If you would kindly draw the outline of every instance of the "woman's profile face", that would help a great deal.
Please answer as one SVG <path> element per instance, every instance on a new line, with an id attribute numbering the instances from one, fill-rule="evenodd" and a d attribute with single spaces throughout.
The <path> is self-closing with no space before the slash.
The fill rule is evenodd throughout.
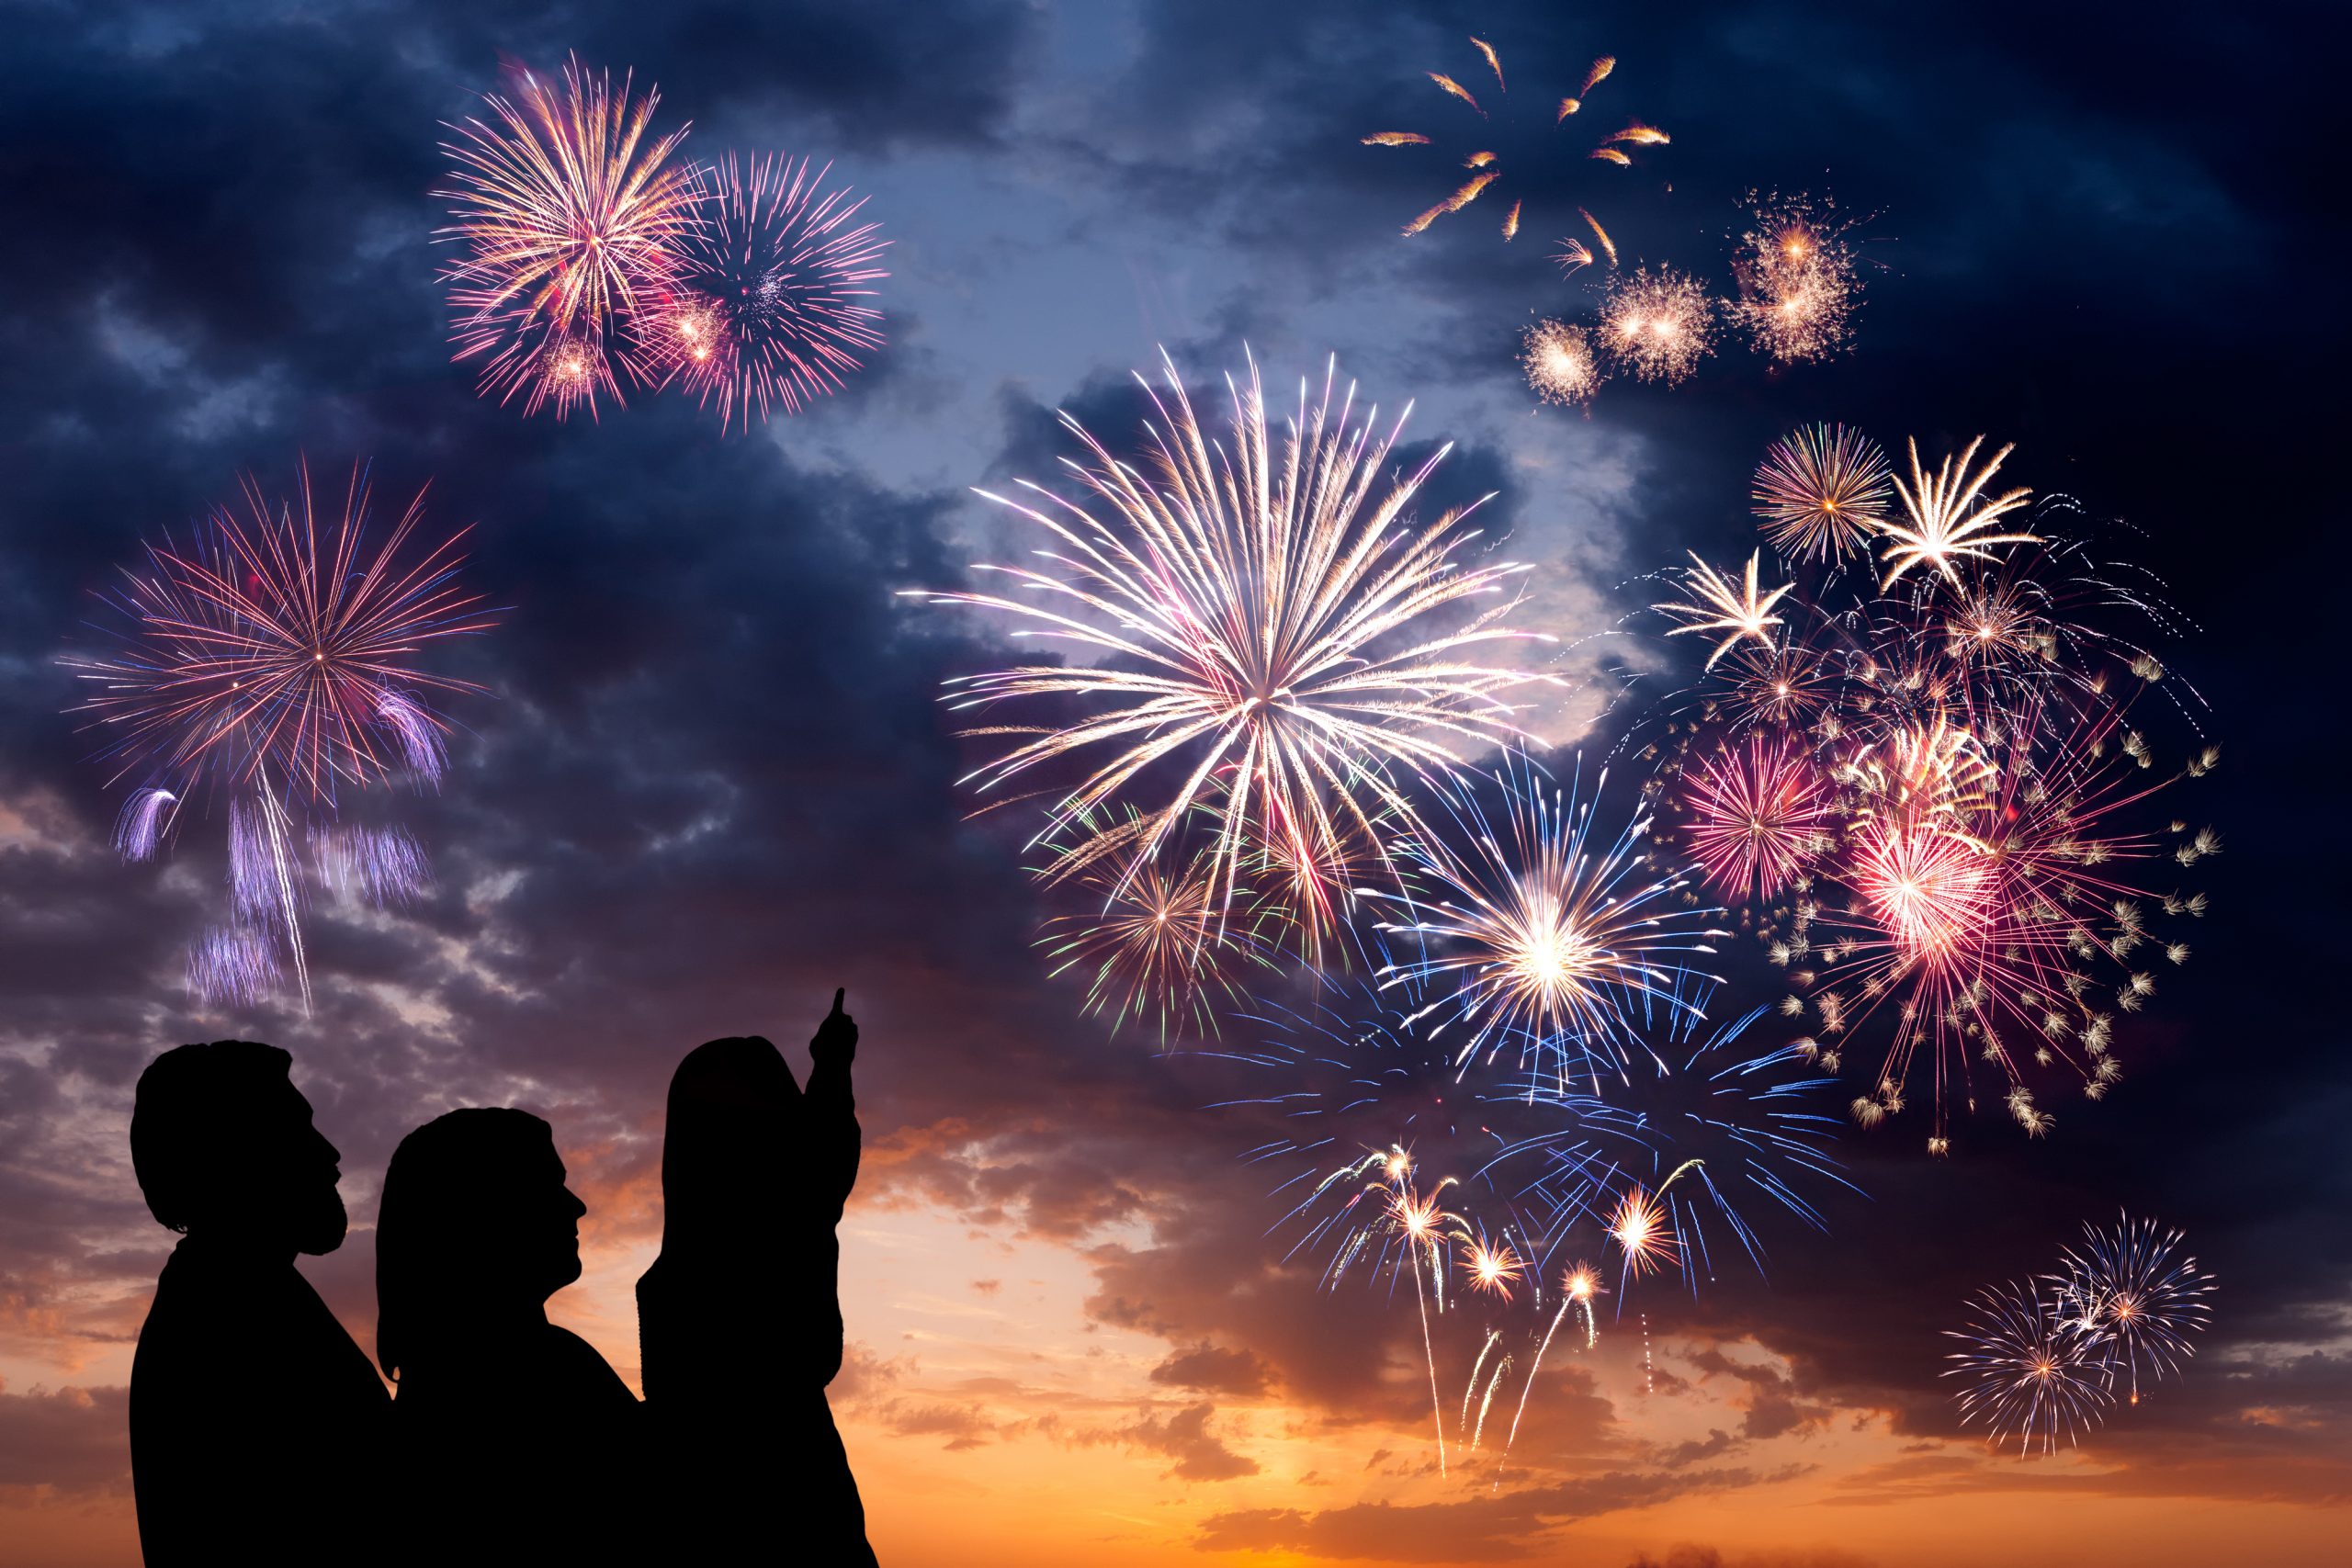
<path id="1" fill-rule="evenodd" d="M 514 1267 L 541 1301 L 581 1278 L 578 1222 L 586 1212 L 585 1205 L 568 1189 L 566 1169 L 549 1140 L 535 1152 L 534 1158 L 518 1171 L 499 1233 L 513 1238 Z"/>

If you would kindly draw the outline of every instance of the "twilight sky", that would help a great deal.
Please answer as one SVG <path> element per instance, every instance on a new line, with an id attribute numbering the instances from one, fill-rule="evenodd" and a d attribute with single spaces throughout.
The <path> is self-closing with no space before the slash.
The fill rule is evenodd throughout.
<path id="1" fill-rule="evenodd" d="M 885 1562 L 982 1564 L 1590 1562 L 1747 1564 L 2200 1563 L 2259 1542 L 2266 1563 L 2340 1562 L 2352 1477 L 2351 1060 L 2328 980 L 2347 845 L 2335 797 L 2334 616 L 2305 606 L 2337 434 L 2317 390 L 2341 367 L 2345 224 L 2305 170 L 2334 83 L 2313 8 L 1153 3 L 380 4 L 14 5 L 0 61 L 0 1564 L 135 1562 L 123 1406 L 131 1346 L 168 1244 L 130 1178 L 130 1085 L 162 1046 L 232 1034 L 280 1043 L 343 1160 L 352 1239 L 305 1268 L 364 1347 L 373 1347 L 370 1227 L 382 1164 L 404 1132 L 455 1105 L 520 1104 L 549 1118 L 583 1199 L 586 1277 L 552 1306 L 634 1378 L 632 1282 L 658 1245 L 661 1093 L 679 1055 L 709 1036 L 764 1032 L 797 1058 L 836 984 L 859 1019 L 866 1168 L 842 1234 L 851 1365 L 832 1391 Z M 1338 362 L 1384 410 L 1414 401 L 1407 456 L 1454 442 L 1419 513 L 1487 491 L 1497 547 L 1536 567 L 1521 619 L 1568 640 L 1611 631 L 1683 549 L 1746 555 L 1747 474 L 1768 441 L 1804 420 L 1841 418 L 1890 444 L 2017 441 L 2007 474 L 2121 523 L 2199 633 L 2174 651 L 2226 752 L 2195 807 L 2224 834 L 2194 958 L 2121 1035 L 2125 1083 L 2030 1143 L 1995 1112 L 1959 1124 L 1950 1161 L 1923 1158 L 1915 1121 L 1841 1138 L 1863 1198 L 1826 1200 L 1827 1237 L 1764 1215 L 1770 1274 L 1647 1292 L 1652 1377 L 1633 1304 L 1591 1350 L 1547 1362 L 1509 1464 L 1437 1475 L 1409 1304 L 1282 1264 L 1250 1115 L 1206 1111 L 1215 1073 L 1088 1020 L 1028 943 L 1043 914 L 1011 818 L 973 821 L 939 682 L 1001 660 L 1001 625 L 900 600 L 1018 542 L 969 486 L 1054 478 L 1061 408 L 1125 450 L 1139 407 L 1126 378 L 1164 346 L 1200 389 L 1255 355 L 1275 387 Z M 180 989 L 182 950 L 223 901 L 217 822 L 158 866 L 125 867 L 66 670 L 112 569 L 255 476 L 282 491 L 303 456 L 327 475 L 370 457 L 380 493 L 475 528 L 469 580 L 509 613 L 439 665 L 481 682 L 445 792 L 398 805 L 435 861 L 437 895 L 406 916 L 319 911 L 310 928 L 318 1008 L 206 1011 Z M 505 59 L 551 65 L 566 52 L 654 82 L 689 148 L 831 156 L 888 234 L 888 346 L 841 396 L 742 437 L 674 397 L 561 424 L 480 402 L 443 341 L 435 122 L 463 116 Z M 1534 408 L 1511 363 L 1520 328 L 1591 302 L 1544 259 L 1589 204 L 1625 254 L 1721 276 L 1748 188 L 1824 189 L 1872 220 L 1858 353 L 1781 373 L 1735 347 L 1672 392 L 1611 384 L 1589 418 Z M 2222 1291 L 2188 1376 L 2060 1458 L 2019 1463 L 1961 1432 L 1935 1371 L 1967 1292 L 2028 1270 L 2120 1203 L 2183 1226 Z M 1596 53 L 1620 61 L 1593 104 L 1672 131 L 1631 171 L 1561 157 L 1508 248 L 1478 209 L 1408 242 L 1396 231 L 1443 186 L 1442 162 L 1357 144 L 1364 131 L 1446 123 L 1424 70 L 1472 71 L 1476 32 L 1530 95 L 1569 92 Z M 1648 624 L 1565 657 L 1562 674 L 1671 671 L 1690 654 Z M 1539 726 L 1570 742 L 1597 705 L 1587 686 Z M 1449 1321 L 1440 1360 L 1466 1366 L 1478 1331 Z"/>

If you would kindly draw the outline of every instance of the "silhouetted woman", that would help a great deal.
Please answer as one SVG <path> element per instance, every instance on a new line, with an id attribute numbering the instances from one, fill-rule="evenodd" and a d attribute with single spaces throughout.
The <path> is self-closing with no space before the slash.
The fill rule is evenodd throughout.
<path id="1" fill-rule="evenodd" d="M 668 1473 L 658 1526 L 659 1555 L 681 1562 L 775 1561 L 871 1568 L 862 1506 L 824 1392 L 843 1359 L 835 1229 L 858 1170 L 859 1136 L 849 1077 L 857 1035 L 840 995 L 811 1043 L 813 1067 L 804 1094 L 778 1049 L 761 1037 L 713 1040 L 686 1055 L 670 1086 L 662 1167 L 664 1224 L 662 1255 L 637 1285 L 646 1405 Z"/>
<path id="2" fill-rule="evenodd" d="M 577 1223 L 586 1209 L 565 1185 L 566 1173 L 545 1121 L 514 1109 L 475 1109 L 452 1111 L 411 1133 L 398 1147 L 386 1172 L 377 1233 L 379 1362 L 398 1385 L 390 1422 L 395 1499 L 389 1518 L 405 1536 L 406 1559 L 429 1564 L 641 1562 L 639 1521 L 646 1491 L 639 1404 L 628 1387 L 587 1342 L 546 1320 L 547 1298 L 580 1277 Z"/>

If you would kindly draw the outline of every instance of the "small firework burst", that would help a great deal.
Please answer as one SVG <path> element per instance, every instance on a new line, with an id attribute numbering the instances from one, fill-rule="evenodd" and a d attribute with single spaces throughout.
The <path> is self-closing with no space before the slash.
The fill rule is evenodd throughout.
<path id="1" fill-rule="evenodd" d="M 1731 316 L 1747 328 L 1758 351 L 1781 362 L 1802 362 L 1827 357 L 1848 343 L 1860 290 L 1854 254 L 1844 237 L 1852 221 L 1838 216 L 1833 202 L 1800 197 L 1769 197 L 1756 204 L 1751 226 L 1742 237 L 1734 269 L 1740 297 L 1731 305 Z"/>
<path id="2" fill-rule="evenodd" d="M 1174 872 L 1148 861 L 1126 875 L 1101 862 L 1074 879 L 1077 889 L 1091 902 L 1084 912 L 1057 916 L 1047 923 L 1038 943 L 1047 951 L 1054 977 L 1075 969 L 1088 983 L 1081 1012 L 1109 1018 L 1113 1037 L 1130 1021 L 1151 1023 L 1163 1043 L 1182 1032 L 1207 1036 L 1218 1032 L 1217 1001 L 1238 998 L 1233 971 L 1245 963 L 1265 964 L 1263 934 L 1226 919 L 1207 854 L 1197 851 L 1189 865 Z"/>
<path id="3" fill-rule="evenodd" d="M 1906 515 L 1905 521 L 1880 525 L 1887 543 L 1882 558 L 1887 568 L 1883 586 L 1890 588 L 1914 567 L 1926 567 L 1954 585 L 1961 581 L 1957 564 L 1962 560 L 1998 561 L 1992 546 L 2043 542 L 2031 533 L 1986 533 L 2002 517 L 2024 506 L 2032 492 L 2021 486 L 1985 500 L 1983 491 L 2015 447 L 2006 445 L 1972 476 L 1970 468 L 1984 438 L 1979 435 L 1955 459 L 1948 455 L 1935 475 L 1925 473 L 1919 462 L 1916 440 L 1908 444 L 1911 479 L 1907 487 L 1899 476 L 1893 479 Z"/>
<path id="4" fill-rule="evenodd" d="M 1523 333 L 1521 363 L 1529 385 L 1544 401 L 1571 406 L 1588 405 L 1603 378 L 1585 330 L 1546 318 Z"/>
<path id="5" fill-rule="evenodd" d="M 1709 670 L 1743 641 L 1752 640 L 1770 649 L 1777 645 L 1770 628 L 1783 624 L 1783 617 L 1773 613 L 1773 607 L 1795 587 L 1792 581 L 1764 593 L 1759 585 L 1760 552 L 1752 552 L 1738 586 L 1691 551 L 1692 568 L 1683 573 L 1686 585 L 1697 604 L 1668 603 L 1653 605 L 1652 609 L 1684 618 L 1685 624 L 1674 627 L 1668 635 L 1725 633 L 1707 660 Z"/>
<path id="6" fill-rule="evenodd" d="M 1499 55 L 1485 39 L 1471 39 L 1494 85 L 1475 75 L 1476 88 L 1442 73 L 1424 73 L 1438 91 L 1476 117 L 1466 153 L 1459 157 L 1458 168 L 1465 174 L 1442 198 L 1415 217 L 1402 231 L 1408 236 L 1422 233 L 1440 217 L 1460 212 L 1504 182 L 1506 167 L 1519 169 L 1548 158 L 1569 118 L 1580 114 L 1593 88 L 1614 72 L 1616 61 L 1605 56 L 1593 62 L 1577 96 L 1550 100 L 1522 126 L 1510 94 Z M 1630 150 L 1665 145 L 1672 140 L 1666 131 L 1635 118 L 1620 129 L 1602 133 L 1589 150 L 1589 159 L 1619 167 L 1633 165 Z M 1362 145 L 1389 148 L 1435 146 L 1432 136 L 1417 130 L 1380 130 L 1360 138 Z M 1525 199 L 1514 196 L 1498 223 L 1504 241 L 1517 237 Z M 1556 260 L 1568 269 L 1591 263 L 1591 254 L 1579 243 L 1567 240 Z M 1615 254 L 1600 224 L 1579 209 L 1614 265 Z"/>
<path id="7" fill-rule="evenodd" d="M 2199 1269 L 2194 1257 L 2178 1253 L 2184 1238 L 2179 1229 L 2161 1230 L 2152 1219 L 2135 1223 L 2126 1213 L 2109 1230 L 2086 1224 L 2082 1247 L 2066 1248 L 2054 1281 L 2078 1325 L 2105 1345 L 2110 1361 L 2120 1363 L 2128 1378 L 2129 1404 L 2140 1403 L 2140 1377 L 2143 1367 L 2155 1381 L 2179 1370 L 2179 1363 L 2194 1354 L 2193 1337 L 2207 1325 L 2213 1279 Z"/>
<path id="8" fill-rule="evenodd" d="M 696 229 L 692 171 L 671 159 L 685 130 L 647 141 L 659 89 L 631 103 L 631 77 L 615 94 L 608 73 L 591 73 L 574 58 L 559 83 L 518 72 L 514 98 L 486 94 L 491 122 L 468 118 L 443 149 L 455 163 L 450 188 L 435 194 L 451 203 L 452 224 L 438 231 L 461 243 L 465 254 L 446 269 L 458 361 L 481 357 L 480 390 L 503 403 L 521 394 L 526 415 L 551 403 L 560 419 L 582 403 L 594 413 L 599 391 L 620 397 L 615 360 L 641 379 L 647 368 L 616 347 L 622 323 L 671 280 L 675 245 Z"/>
<path id="9" fill-rule="evenodd" d="M 1866 544 L 1883 525 L 1893 496 L 1892 472 L 1883 451 L 1860 432 L 1837 424 L 1814 424 L 1800 429 L 1771 446 L 1756 473 L 1753 489 L 1754 511 L 1774 549 L 1788 558 L 1836 560 Z"/>
<path id="10" fill-rule="evenodd" d="M 723 428 L 766 417 L 776 403 L 788 414 L 836 389 L 883 341 L 870 285 L 888 275 L 877 264 L 889 242 L 878 238 L 878 223 L 856 220 L 866 201 L 843 188 L 824 189 L 831 164 L 811 171 L 809 159 L 754 157 L 746 167 L 730 152 L 698 174 L 699 223 L 677 241 L 666 288 L 639 326 L 646 356 L 705 406 L 716 405 Z"/>
<path id="11" fill-rule="evenodd" d="M 1620 1250 L 1622 1276 L 1630 1281 L 1663 1269 L 1680 1269 L 1681 1247 L 1664 1207 L 1655 1196 L 1636 1185 L 1621 1197 L 1606 1225 L 1606 1236 Z"/>
<path id="12" fill-rule="evenodd" d="M 1693 374 L 1700 361 L 1713 352 L 1714 337 L 1714 305 L 1702 284 L 1690 275 L 1665 265 L 1654 270 L 1645 265 L 1611 281 L 1600 307 L 1600 338 L 1613 360 L 1638 379 L 1675 386 Z"/>
<path id="13" fill-rule="evenodd" d="M 1972 1320 L 1962 1331 L 1946 1331 L 1964 1348 L 1947 1358 L 1956 1363 L 1942 1375 L 1964 1380 L 1957 1395 L 1963 1425 L 1981 1424 L 1996 1445 L 2015 1438 L 2021 1457 L 2036 1449 L 2049 1454 L 2062 1437 L 2071 1445 L 2103 1418 L 2113 1402 L 2098 1339 L 2066 1316 L 2059 1292 L 2040 1281 L 2021 1281 L 1985 1290 L 1971 1302 Z"/>
<path id="14" fill-rule="evenodd" d="M 1829 843 L 1830 789 L 1805 747 L 1783 731 L 1753 736 L 1744 747 L 1724 747 L 1703 755 L 1696 767 L 1684 769 L 1685 785 L 1680 797 L 1681 841 L 1704 870 L 1710 886 L 1724 897 L 1764 904 L 1788 886 Z"/>

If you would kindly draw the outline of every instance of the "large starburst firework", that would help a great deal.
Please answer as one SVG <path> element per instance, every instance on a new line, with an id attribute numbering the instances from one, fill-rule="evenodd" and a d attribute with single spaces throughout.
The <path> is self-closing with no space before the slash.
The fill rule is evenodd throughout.
<path id="1" fill-rule="evenodd" d="M 1772 446 L 1756 474 L 1753 490 L 1754 509 L 1774 549 L 1788 559 L 1837 560 L 1869 542 L 1883 524 L 1893 494 L 1891 471 L 1883 452 L 1862 434 L 1842 425 L 1816 424 L 1804 427 Z"/>
<path id="2" fill-rule="evenodd" d="M 598 392 L 620 397 L 616 362 L 640 379 L 650 373 L 621 335 L 622 323 L 673 278 L 678 244 L 697 230 L 694 172 L 673 156 L 686 129 L 648 140 L 658 88 L 632 102 L 629 75 L 616 94 L 608 73 L 589 71 L 575 58 L 567 63 L 560 82 L 518 71 L 512 95 L 485 95 L 490 119 L 468 118 L 442 148 L 454 163 L 449 187 L 435 194 L 450 204 L 452 222 L 438 232 L 460 243 L 463 254 L 446 269 L 458 360 L 481 358 L 480 390 L 503 403 L 520 396 L 526 415 L 550 403 L 560 419 L 582 403 L 594 413 Z"/>
<path id="3" fill-rule="evenodd" d="M 1206 820 L 1211 898 L 1226 911 L 1261 872 L 1274 871 L 1283 918 L 1310 939 L 1330 929 L 1351 880 L 1386 860 L 1385 835 L 1419 820 L 1405 781 L 1457 768 L 1463 745 L 1491 746 L 1521 733 L 1506 693 L 1557 679 L 1481 660 L 1489 646 L 1551 639 L 1502 626 L 1518 565 L 1465 559 L 1476 538 L 1465 508 L 1418 525 L 1405 513 L 1445 448 L 1398 480 L 1382 477 L 1397 427 L 1378 437 L 1329 370 L 1318 396 L 1304 384 L 1286 434 L 1273 434 L 1255 367 L 1230 393 L 1230 442 L 1207 437 L 1170 363 L 1164 393 L 1144 383 L 1154 407 L 1148 473 L 1118 459 L 1073 420 L 1064 419 L 1093 460 L 1069 466 L 1101 513 L 1023 482 L 1037 505 L 983 491 L 1057 540 L 1044 568 L 978 567 L 1010 579 L 1028 597 L 933 592 L 917 596 L 1003 612 L 1094 662 L 1036 663 L 954 680 L 947 700 L 960 712 L 1012 700 L 1054 700 L 1054 722 L 1035 728 L 981 727 L 970 734 L 1022 738 L 970 777 L 992 794 L 1034 783 L 1053 800 L 1041 836 L 1073 845 L 1050 872 L 1063 878 L 1109 862 L 1122 883 L 1156 861 L 1191 864 L 1196 817 Z M 1077 829 L 1109 807 L 1132 807 L 1133 819 L 1081 840 Z"/>
<path id="4" fill-rule="evenodd" d="M 1963 1425 L 1982 1425 L 1996 1445 L 2015 1438 L 2021 1457 L 2036 1449 L 2051 1453 L 2063 1437 L 2070 1445 L 2101 1420 L 2113 1403 L 2097 1338 L 2066 1316 L 2059 1292 L 2036 1280 L 1986 1289 L 1970 1303 L 1973 1316 L 1964 1330 L 1946 1333 L 1964 1347 L 1947 1358 L 1956 1363 L 1942 1375 L 1963 1380 L 1957 1396 Z"/>

